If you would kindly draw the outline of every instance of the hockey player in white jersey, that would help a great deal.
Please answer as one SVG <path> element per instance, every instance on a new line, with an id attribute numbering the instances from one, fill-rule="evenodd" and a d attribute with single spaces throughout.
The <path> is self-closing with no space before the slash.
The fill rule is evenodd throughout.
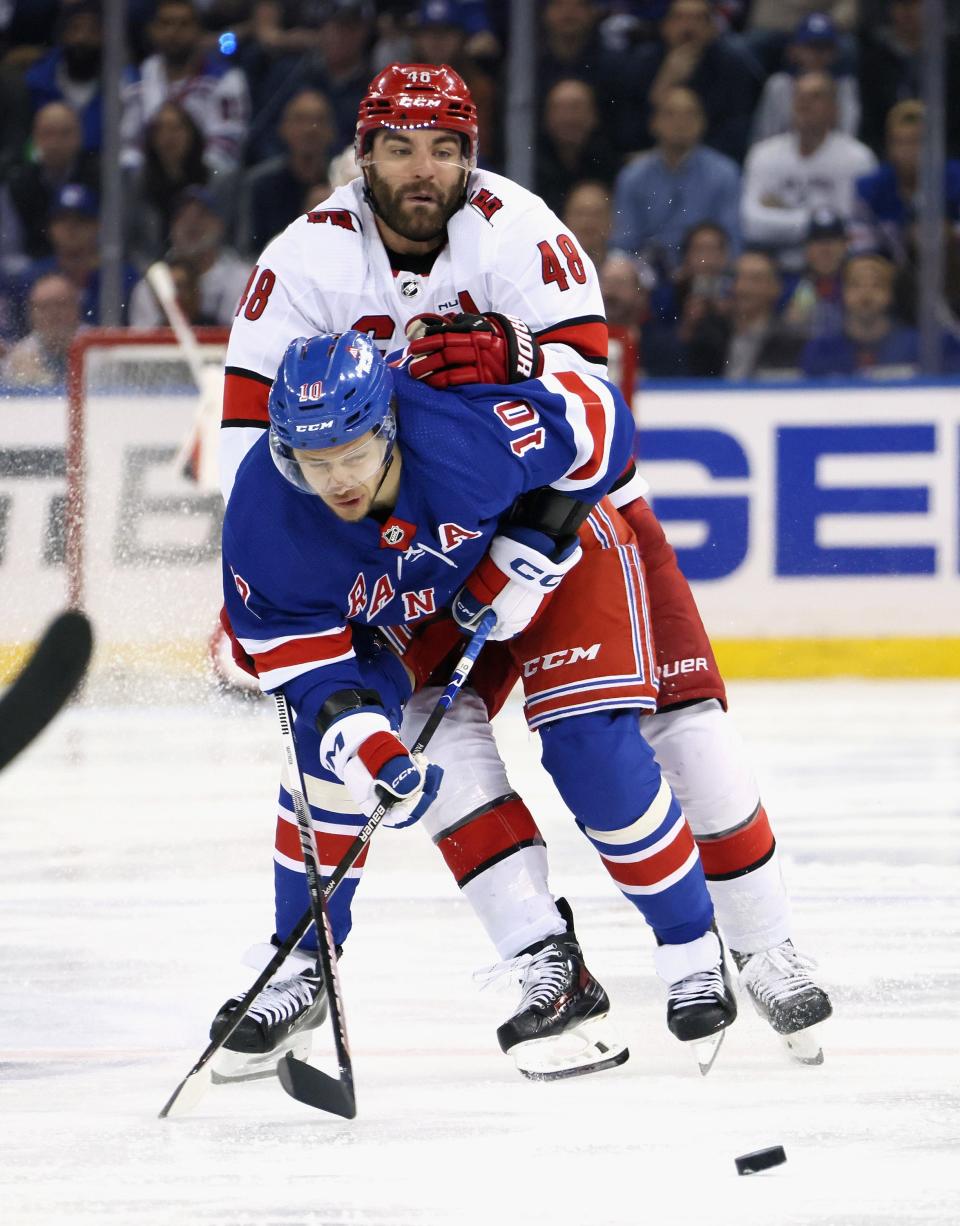
<path id="1" fill-rule="evenodd" d="M 413 317 L 469 316 L 450 325 L 434 318 L 412 348 L 420 358 L 409 368 L 439 388 L 469 381 L 508 383 L 528 376 L 539 348 L 558 347 L 571 370 L 605 373 L 607 334 L 596 272 L 574 238 L 539 198 L 501 176 L 477 170 L 477 114 L 462 79 L 446 67 L 394 64 L 373 80 L 358 115 L 356 155 L 364 173 L 271 241 L 256 264 L 239 306 L 228 349 L 221 458 L 224 494 L 228 496 L 239 461 L 268 425 L 267 395 L 281 356 L 292 337 L 353 329 L 369 333 L 385 351 L 401 347 Z M 719 922 L 753 1004 L 806 1060 L 817 1060 L 820 1046 L 804 1032 L 831 1012 L 828 1000 L 792 943 L 790 918 L 774 841 L 743 747 L 725 713 L 725 690 L 688 587 L 631 469 L 611 497 L 637 534 L 648 574 L 661 683 L 659 714 L 646 718 L 645 731 L 696 835 Z M 560 962 L 571 926 L 549 892 L 545 843 L 530 812 L 507 781 L 487 720 L 515 676 L 491 654 L 477 685 L 486 700 L 463 694 L 448 725 L 431 744 L 431 758 L 447 770 L 439 795 L 424 823 L 503 961 L 517 970 L 526 1000 L 549 1012 L 562 990 L 542 995 L 544 958 L 531 955 L 553 944 Z M 291 799 L 282 787 L 275 854 L 278 935 L 285 936 L 307 906 Z M 282 1014 L 287 1032 L 309 1013 L 295 976 L 272 987 L 262 1015 Z M 429 687 L 406 709 L 409 728 L 416 728 L 432 702 Z M 534 354 L 525 351 L 506 316 L 524 320 L 534 341 Z M 429 673 L 436 659 L 407 659 L 411 668 Z"/>

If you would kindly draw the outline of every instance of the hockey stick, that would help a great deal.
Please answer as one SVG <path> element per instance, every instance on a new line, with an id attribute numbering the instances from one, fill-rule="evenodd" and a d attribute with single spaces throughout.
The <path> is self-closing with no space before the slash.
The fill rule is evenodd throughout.
<path id="1" fill-rule="evenodd" d="M 279 969 L 289 954 L 304 938 L 313 922 L 312 909 L 308 907 L 261 973 L 240 1001 L 229 1025 L 210 1043 L 167 1101 L 159 1114 L 160 1118 L 186 1113 L 196 1105 L 209 1083 L 208 1064 L 215 1054 L 227 1041 L 248 1012 L 255 999 Z M 469 640 L 452 674 L 449 682 L 423 726 L 410 753 L 423 752 L 450 706 L 465 683 L 475 662 L 495 623 L 495 617 L 492 611 L 487 614 Z M 323 888 L 324 902 L 329 899 L 360 855 L 387 812 L 387 806 L 379 805 L 359 832 Z"/>
<path id="2" fill-rule="evenodd" d="M 144 275 L 166 318 L 196 386 L 199 397 L 199 405 L 188 433 L 174 458 L 173 465 L 179 474 L 192 464 L 193 452 L 199 447 L 199 455 L 196 468 L 196 479 L 203 488 L 215 489 L 219 487 L 219 475 L 217 470 L 215 441 L 220 424 L 222 393 L 215 393 L 203 357 L 192 328 L 177 299 L 176 287 L 168 264 L 161 260 L 149 266 Z"/>
<path id="3" fill-rule="evenodd" d="M 0 771 L 47 726 L 74 692 L 84 675 L 92 652 L 93 640 L 91 624 L 84 614 L 76 610 L 68 610 L 57 617 L 46 630 L 33 654 L 0 701 Z"/>
<path id="4" fill-rule="evenodd" d="M 298 756 L 289 706 L 282 689 L 274 694 L 288 774 L 288 785 L 297 821 L 310 905 L 309 912 L 317 933 L 319 965 L 323 984 L 327 994 L 339 1074 L 339 1080 L 300 1061 L 293 1061 L 291 1053 L 278 1063 L 277 1072 L 282 1086 L 288 1094 L 317 1108 L 351 1119 L 357 1114 L 352 1066 L 339 980 L 336 949 L 324 897 L 322 869 L 306 793 L 306 784 Z M 305 1070 L 309 1072 L 309 1085 L 304 1089 Z"/>

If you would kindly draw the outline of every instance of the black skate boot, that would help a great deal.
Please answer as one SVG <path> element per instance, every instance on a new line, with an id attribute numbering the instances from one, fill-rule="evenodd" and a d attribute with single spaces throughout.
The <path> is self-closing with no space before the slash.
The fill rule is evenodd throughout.
<path id="1" fill-rule="evenodd" d="M 556 904 L 568 926 L 566 932 L 535 943 L 518 956 L 492 969 L 491 978 L 513 971 L 518 973 L 523 995 L 517 1012 L 498 1028 L 497 1035 L 502 1051 L 512 1056 L 520 1073 L 533 1080 L 550 1080 L 598 1071 L 618 1065 L 628 1060 L 629 1050 L 612 1035 L 606 1021 L 610 1006 L 606 992 L 585 966 L 583 955 L 572 926 L 572 914 L 566 900 L 560 899 Z"/>
<path id="2" fill-rule="evenodd" d="M 697 940 L 680 945 L 658 945 L 654 955 L 657 972 L 668 986 L 667 1025 L 671 1032 L 682 1042 L 690 1044 L 696 1056 L 701 1074 L 706 1075 L 712 1066 L 727 1028 L 737 1017 L 737 1005 L 728 977 L 721 944 L 715 931 L 710 930 Z"/>
<path id="3" fill-rule="evenodd" d="M 832 1006 L 827 993 L 811 978 L 810 971 L 815 968 L 815 963 L 798 952 L 788 938 L 776 946 L 750 954 L 731 951 L 740 973 L 740 981 L 756 1010 L 782 1039 L 791 1056 L 801 1063 L 817 1065 L 823 1063 L 823 1054 L 819 1039 L 809 1029 L 832 1015 Z"/>
<path id="4" fill-rule="evenodd" d="M 215 1084 L 274 1076 L 280 1059 L 289 1051 L 299 1060 L 306 1060 L 310 1053 L 313 1031 L 323 1023 L 328 1011 L 326 992 L 316 965 L 311 959 L 300 972 L 270 984 L 261 991 L 240 1023 L 214 1058 L 211 1079 Z M 218 1012 L 211 1026 L 210 1038 L 216 1040 L 229 1024 L 238 1004 L 242 999 L 242 993 L 227 1001 Z"/>

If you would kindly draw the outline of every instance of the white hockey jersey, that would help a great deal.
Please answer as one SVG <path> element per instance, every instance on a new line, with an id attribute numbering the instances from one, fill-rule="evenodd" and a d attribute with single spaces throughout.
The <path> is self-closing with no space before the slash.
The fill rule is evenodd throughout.
<path id="1" fill-rule="evenodd" d="M 232 328 L 227 355 L 221 443 L 221 483 L 227 498 L 240 461 L 268 423 L 267 394 L 287 345 L 295 338 L 355 328 L 372 336 L 385 353 L 405 345 L 405 326 L 413 316 L 426 312 L 446 313 L 500 311 L 524 318 L 542 345 L 561 346 L 567 368 L 606 375 L 607 329 L 597 275 L 589 259 L 571 233 L 540 198 L 506 178 L 478 170 L 469 176 L 466 204 L 447 222 L 448 241 L 427 270 L 423 256 L 391 257 L 383 245 L 359 178 L 338 189 L 315 210 L 302 216 L 268 244 L 250 276 Z"/>

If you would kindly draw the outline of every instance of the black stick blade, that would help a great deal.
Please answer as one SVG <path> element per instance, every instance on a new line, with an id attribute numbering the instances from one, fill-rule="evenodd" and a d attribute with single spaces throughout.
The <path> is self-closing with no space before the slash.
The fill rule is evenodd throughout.
<path id="1" fill-rule="evenodd" d="M 86 615 L 71 609 L 57 617 L 46 630 L 31 658 L 0 701 L 0 770 L 4 767 L 46 727 L 74 692 L 86 672 L 93 646 L 92 628 Z"/>
<path id="2" fill-rule="evenodd" d="M 296 1100 L 309 1106 L 350 1119 L 356 1117 L 356 1104 L 352 1080 L 338 1080 L 302 1061 L 296 1059 L 289 1051 L 278 1064 L 277 1073 L 283 1089 Z"/>

